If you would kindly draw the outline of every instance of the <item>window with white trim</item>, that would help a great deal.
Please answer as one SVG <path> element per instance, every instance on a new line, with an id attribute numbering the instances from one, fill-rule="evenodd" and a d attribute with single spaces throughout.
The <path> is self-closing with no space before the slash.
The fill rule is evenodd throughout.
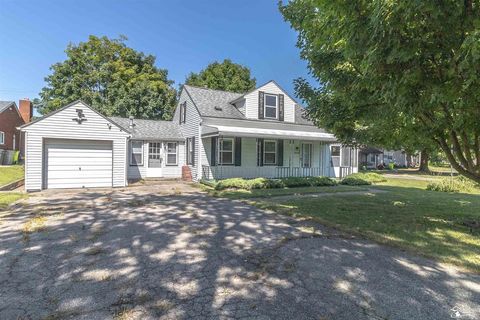
<path id="1" fill-rule="evenodd" d="M 303 143 L 302 146 L 302 167 L 309 168 L 312 166 L 312 157 L 313 151 L 312 153 L 313 148 L 313 144 L 309 143 Z"/>
<path id="2" fill-rule="evenodd" d="M 130 156 L 130 165 L 139 166 L 143 165 L 143 141 L 131 141 L 130 148 L 131 151 Z"/>
<path id="3" fill-rule="evenodd" d="M 234 163 L 234 139 L 232 138 L 223 138 L 219 139 L 219 164 L 224 165 L 233 165 Z"/>
<path id="4" fill-rule="evenodd" d="M 5 136 L 4 132 L 0 131 L 0 145 L 3 145 L 5 142 Z"/>
<path id="5" fill-rule="evenodd" d="M 177 160 L 178 158 L 177 153 L 178 155 L 177 147 L 177 143 L 175 142 L 167 142 L 166 145 L 166 155 L 167 153 L 166 165 L 176 165 L 178 164 Z"/>
<path id="6" fill-rule="evenodd" d="M 264 164 L 267 165 L 275 165 L 277 162 L 277 141 L 275 140 L 264 140 Z"/>
<path id="7" fill-rule="evenodd" d="M 193 165 L 194 163 L 194 153 L 193 138 L 191 137 L 186 139 L 187 153 L 187 165 Z"/>
<path id="8" fill-rule="evenodd" d="M 265 118 L 276 119 L 278 118 L 278 96 L 276 95 L 269 94 L 265 94 L 264 101 L 264 116 Z"/>

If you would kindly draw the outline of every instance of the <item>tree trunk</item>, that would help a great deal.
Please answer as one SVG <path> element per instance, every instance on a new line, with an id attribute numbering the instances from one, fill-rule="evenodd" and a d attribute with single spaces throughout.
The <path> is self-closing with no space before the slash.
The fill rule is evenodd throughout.
<path id="1" fill-rule="evenodd" d="M 421 151 L 420 160 L 419 171 L 422 172 L 426 172 L 426 173 L 430 172 L 428 163 L 429 161 L 429 155 L 428 153 L 425 149 Z"/>

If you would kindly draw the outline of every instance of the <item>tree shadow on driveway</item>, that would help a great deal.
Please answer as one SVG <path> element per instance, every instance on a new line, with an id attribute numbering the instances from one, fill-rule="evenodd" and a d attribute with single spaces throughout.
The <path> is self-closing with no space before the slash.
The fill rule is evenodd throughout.
<path id="1" fill-rule="evenodd" d="M 432 319 L 450 318 L 451 310 L 456 305 L 467 318 L 478 318 L 479 285 L 480 279 L 477 275 L 467 274 L 403 252 L 345 236 L 317 225 L 319 232 L 312 234 L 302 229 L 303 222 L 262 211 L 239 201 L 214 198 L 199 192 L 161 195 L 151 191 L 127 189 L 101 192 L 56 193 L 33 198 L 26 204 L 13 209 L 0 223 L 0 319 L 46 319 L 76 318 L 80 319 L 131 318 L 147 319 L 238 318 L 285 319 L 409 319 L 413 318 Z M 24 226 L 35 217 L 45 217 L 44 226 L 27 232 Z"/>

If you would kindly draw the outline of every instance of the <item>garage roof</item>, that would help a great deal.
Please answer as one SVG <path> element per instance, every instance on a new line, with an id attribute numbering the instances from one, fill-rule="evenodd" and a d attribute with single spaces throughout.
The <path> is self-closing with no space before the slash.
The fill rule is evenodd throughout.
<path id="1" fill-rule="evenodd" d="M 130 123 L 130 118 L 110 117 L 111 120 L 132 133 L 132 139 L 172 140 L 184 140 L 182 135 L 178 124 L 172 121 L 153 120 L 133 119 L 133 129 L 129 127 Z"/>

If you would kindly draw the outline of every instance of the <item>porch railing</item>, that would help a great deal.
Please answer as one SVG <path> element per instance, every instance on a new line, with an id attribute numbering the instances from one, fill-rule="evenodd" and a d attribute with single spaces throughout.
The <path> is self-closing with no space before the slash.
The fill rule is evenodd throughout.
<path id="1" fill-rule="evenodd" d="M 351 167 L 340 167 L 340 169 L 339 178 L 343 178 L 347 176 L 348 175 L 353 173 L 353 168 Z"/>
<path id="2" fill-rule="evenodd" d="M 217 180 L 236 177 L 251 178 L 261 177 L 270 178 L 302 177 L 327 175 L 325 168 L 319 167 L 304 168 L 302 167 L 271 167 L 267 166 L 259 167 L 212 166 L 204 166 L 202 168 L 202 178 L 209 180 L 213 179 Z"/>

